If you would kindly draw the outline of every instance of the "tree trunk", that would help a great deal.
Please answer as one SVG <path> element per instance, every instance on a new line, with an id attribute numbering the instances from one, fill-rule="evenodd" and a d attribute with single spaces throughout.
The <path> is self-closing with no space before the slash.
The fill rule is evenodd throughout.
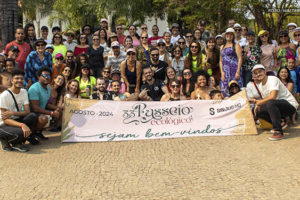
<path id="1" fill-rule="evenodd" d="M 16 0 L 0 0 L 0 35 L 2 39 L 4 47 L 7 43 L 8 43 L 15 39 L 14 36 L 15 29 L 17 28 L 18 24 L 18 1 Z"/>

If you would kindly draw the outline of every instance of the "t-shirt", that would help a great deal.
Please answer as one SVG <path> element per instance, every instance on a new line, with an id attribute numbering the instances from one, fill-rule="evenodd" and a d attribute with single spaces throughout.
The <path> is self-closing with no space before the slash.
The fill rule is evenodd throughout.
<path id="1" fill-rule="evenodd" d="M 111 67 L 111 71 L 118 70 L 120 70 L 120 66 L 121 62 L 125 60 L 126 58 L 126 53 L 121 51 L 120 52 L 120 53 L 117 58 L 115 55 L 112 55 L 108 56 L 106 66 L 110 66 Z"/>
<path id="2" fill-rule="evenodd" d="M 168 66 L 168 64 L 167 63 L 163 61 L 159 61 L 159 63 L 157 64 L 147 64 L 144 66 L 149 67 L 149 66 L 152 67 L 158 68 L 157 69 L 154 73 L 154 78 L 157 79 L 164 81 L 166 77 L 166 69 Z"/>
<path id="3" fill-rule="evenodd" d="M 19 44 L 15 42 L 17 41 L 13 41 L 6 45 L 5 52 L 5 54 L 8 55 L 9 49 L 12 45 L 17 46 L 19 50 L 19 53 L 17 59 L 16 57 L 16 61 L 18 64 L 19 69 L 24 70 L 24 67 L 27 57 L 31 51 L 30 46 L 29 44 L 25 42 L 23 44 Z"/>
<path id="4" fill-rule="evenodd" d="M 125 37 L 126 39 L 126 35 L 121 35 L 123 36 L 118 37 L 118 40 L 119 44 L 123 44 L 124 42 Z"/>
<path id="5" fill-rule="evenodd" d="M 271 91 L 275 91 L 274 90 L 278 91 L 276 98 L 277 100 L 282 99 L 286 100 L 293 106 L 294 106 L 296 110 L 298 106 L 298 104 L 295 98 L 294 97 L 277 77 L 273 76 L 268 76 L 267 78 L 267 82 L 263 86 L 261 82 L 258 86 L 258 87 L 260 91 L 263 98 L 265 98 L 269 96 Z"/>
<path id="6" fill-rule="evenodd" d="M 5 91 L 1 93 L 0 98 L 0 108 L 2 108 L 6 109 L 10 111 L 17 112 L 17 107 L 16 109 L 15 103 L 12 96 L 11 95 L 8 91 Z M 27 91 L 25 89 L 21 89 L 19 94 L 16 94 L 12 92 L 16 100 L 19 110 L 20 111 L 24 110 L 24 105 L 28 105 L 29 103 Z M 1 110 L 0 111 L 0 124 L 1 126 L 4 122 L 2 121 Z M 18 118 L 17 116 L 13 116 L 10 118 L 14 119 Z"/>
<path id="7" fill-rule="evenodd" d="M 56 54 L 61 53 L 63 56 L 65 58 L 67 50 L 66 46 L 62 44 L 58 45 L 60 46 L 53 45 L 54 49 L 53 53 L 52 54 L 53 59 L 53 63 L 57 63 L 56 62 L 55 58 Z"/>
<path id="8" fill-rule="evenodd" d="M 66 46 L 67 50 L 71 50 L 74 54 L 75 49 L 75 45 L 76 47 L 77 43 L 73 42 L 69 44 L 66 40 L 63 44 Z"/>
<path id="9" fill-rule="evenodd" d="M 176 36 L 173 36 L 172 34 L 171 38 L 171 42 L 174 46 L 176 44 L 178 40 L 181 36 L 180 34 Z"/>
<path id="10" fill-rule="evenodd" d="M 253 81 L 250 81 L 247 85 L 246 89 L 246 93 L 247 93 L 249 99 L 253 98 L 257 99 L 261 99 L 257 89 L 256 88 Z"/>
<path id="11" fill-rule="evenodd" d="M 36 82 L 29 88 L 28 92 L 29 100 L 38 100 L 39 102 L 39 107 L 43 109 L 47 108 L 46 107 L 51 94 L 51 90 L 49 85 L 48 84 L 46 89 L 39 83 L 41 82 Z"/>
<path id="12" fill-rule="evenodd" d="M 101 46 L 98 47 L 100 48 L 94 49 L 91 45 L 87 50 L 86 54 L 89 56 L 89 63 L 91 64 L 92 68 L 100 68 L 100 69 L 104 68 L 104 63 L 103 56 L 104 48 Z"/>
<path id="13" fill-rule="evenodd" d="M 150 37 L 148 40 L 148 44 L 154 46 L 156 46 L 157 42 L 157 40 L 164 38 L 162 36 L 158 36 L 156 37 Z"/>
<path id="14" fill-rule="evenodd" d="M 292 79 L 294 84 L 293 93 L 296 93 L 297 91 L 297 74 L 296 70 L 290 70 L 291 79 Z"/>
<path id="15" fill-rule="evenodd" d="M 84 82 L 82 78 L 81 80 L 79 76 L 78 76 L 75 78 L 78 82 L 79 80 L 79 87 L 81 91 L 85 90 L 89 84 L 91 89 L 90 94 L 94 93 L 93 92 L 93 89 L 96 84 L 96 78 L 93 76 L 88 77 L 91 78 L 85 82 Z M 81 97 L 85 98 L 89 98 L 89 95 L 86 93 L 81 93 Z"/>
<path id="16" fill-rule="evenodd" d="M 150 86 L 147 82 L 141 86 L 141 90 L 145 89 L 145 88 L 149 90 L 147 93 L 148 96 L 154 101 L 160 101 L 161 97 L 165 94 L 164 93 L 162 90 L 163 87 L 165 87 L 165 83 L 163 81 L 156 79 L 155 79 L 154 83 L 151 85 Z"/>
<path id="17" fill-rule="evenodd" d="M 275 46 L 272 44 L 269 44 L 265 45 L 261 45 L 262 52 L 261 59 L 261 63 L 266 69 L 266 71 L 270 71 L 273 63 L 272 62 L 274 58 L 274 56 L 273 56 L 275 52 Z"/>

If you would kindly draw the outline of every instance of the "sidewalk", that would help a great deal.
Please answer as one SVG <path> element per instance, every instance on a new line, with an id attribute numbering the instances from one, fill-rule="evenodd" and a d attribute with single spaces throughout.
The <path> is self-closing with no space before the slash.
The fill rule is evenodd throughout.
<path id="1" fill-rule="evenodd" d="M 78 199 L 87 200 L 91 199 L 112 200 L 131 199 L 154 200 L 172 199 L 176 200 L 221 199 L 281 199 L 285 200 L 292 199 L 300 199 L 300 125 L 291 127 L 286 130 L 286 139 L 276 142 L 272 142 L 267 139 L 271 135 L 264 132 L 256 136 L 199 137 L 176 139 L 118 142 L 90 143 L 72 143 L 60 144 L 60 133 L 48 133 L 50 140 L 42 142 L 40 146 L 30 146 L 31 150 L 27 153 L 9 152 L 0 152 L 1 161 L 0 166 L 1 171 L 0 186 L 0 199 L 31 199 L 45 200 Z"/>

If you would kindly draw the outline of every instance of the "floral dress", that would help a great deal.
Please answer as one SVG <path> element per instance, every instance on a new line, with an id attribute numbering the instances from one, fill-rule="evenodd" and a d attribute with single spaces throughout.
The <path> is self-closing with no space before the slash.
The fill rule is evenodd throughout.
<path id="1" fill-rule="evenodd" d="M 278 50 L 276 57 L 277 55 L 277 71 L 278 71 L 280 67 L 287 66 L 287 63 L 288 57 L 295 57 L 296 53 L 295 51 L 288 46 L 289 47 L 283 48 L 279 47 L 281 48 Z"/>
<path id="2" fill-rule="evenodd" d="M 245 62 L 244 63 L 243 68 L 245 71 L 249 71 L 251 72 L 253 67 L 260 62 L 260 58 L 262 54 L 262 52 L 261 48 L 257 46 L 252 46 L 254 47 L 248 47 L 249 49 L 247 53 Z"/>

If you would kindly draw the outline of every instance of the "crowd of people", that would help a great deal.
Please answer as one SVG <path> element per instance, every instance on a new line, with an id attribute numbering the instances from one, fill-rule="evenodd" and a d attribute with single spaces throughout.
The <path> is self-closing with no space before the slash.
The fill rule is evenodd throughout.
<path id="1" fill-rule="evenodd" d="M 61 31 L 60 27 L 52 27 L 52 39 L 48 38 L 49 29 L 46 25 L 41 27 L 41 38 L 36 38 L 36 31 L 34 25 L 30 23 L 24 27 L 18 27 L 15 32 L 15 40 L 7 44 L 4 49 L 0 49 L 0 107 L 1 111 L 0 124 L 0 137 L 3 150 L 8 151 L 16 150 L 21 151 L 28 151 L 27 147 L 23 145 L 26 140 L 35 145 L 48 138 L 41 133 L 47 126 L 50 131 L 60 131 L 65 98 L 76 98 L 121 101 L 168 101 L 193 100 L 222 100 L 234 95 L 245 88 L 253 107 L 254 120 L 269 122 L 272 126 L 270 141 L 283 139 L 283 130 L 287 125 L 287 120 L 294 124 L 297 117 L 298 100 L 300 91 L 300 28 L 294 23 L 289 23 L 286 30 L 280 31 L 277 39 L 272 37 L 272 33 L 266 30 L 262 30 L 257 34 L 244 25 L 237 23 L 232 19 L 228 21 L 228 27 L 224 33 L 213 36 L 206 28 L 206 21 L 200 20 L 195 31 L 182 30 L 177 23 L 172 24 L 170 31 L 160 34 L 157 24 L 152 27 L 151 36 L 146 24 L 141 24 L 139 35 L 135 24 L 128 27 L 129 35 L 124 35 L 124 26 L 120 24 L 112 30 L 108 30 L 108 20 L 102 19 L 100 28 L 94 28 L 89 25 L 84 25 L 78 35 L 71 30 Z"/>

